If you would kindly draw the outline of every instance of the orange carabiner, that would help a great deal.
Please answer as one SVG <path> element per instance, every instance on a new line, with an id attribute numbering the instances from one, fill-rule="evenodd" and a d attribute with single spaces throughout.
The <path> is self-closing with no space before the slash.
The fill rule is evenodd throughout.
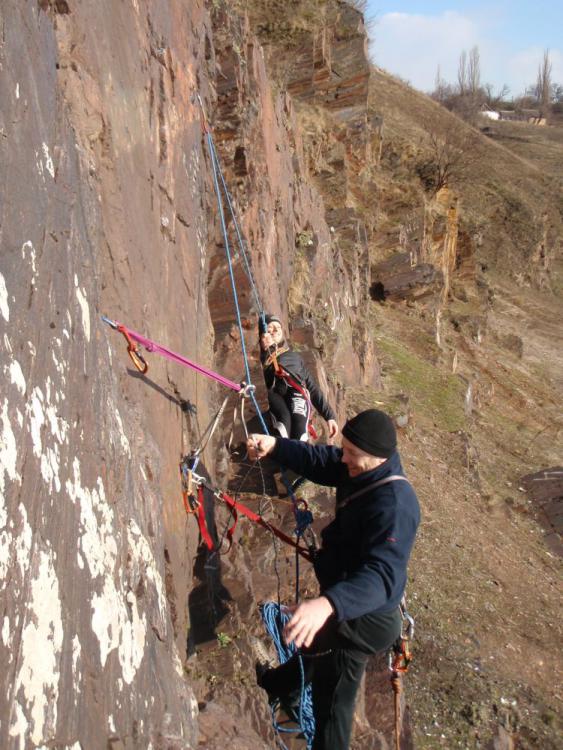
<path id="1" fill-rule="evenodd" d="M 148 370 L 148 364 L 140 352 L 137 344 L 131 337 L 124 325 L 118 325 L 117 329 L 125 338 L 127 342 L 127 351 L 134 365 L 138 371 L 145 375 Z"/>

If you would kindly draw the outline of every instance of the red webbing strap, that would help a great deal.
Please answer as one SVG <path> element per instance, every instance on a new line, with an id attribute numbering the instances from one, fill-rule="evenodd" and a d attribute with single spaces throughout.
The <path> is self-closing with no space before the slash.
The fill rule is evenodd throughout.
<path id="1" fill-rule="evenodd" d="M 275 371 L 276 375 L 285 379 L 290 386 L 299 392 L 308 404 L 308 409 L 307 430 L 313 439 L 317 439 L 318 435 L 312 423 L 311 418 L 312 405 L 308 390 L 295 381 L 288 372 L 278 365 L 278 369 Z"/>
<path id="2" fill-rule="evenodd" d="M 198 505 L 197 512 L 199 528 L 201 536 L 210 551 L 213 551 L 214 545 L 208 530 L 205 518 L 204 499 L 204 489 L 202 485 L 199 485 L 198 490 Z"/>
<path id="3" fill-rule="evenodd" d="M 282 541 L 296 549 L 297 553 L 304 557 L 307 561 L 311 562 L 312 558 L 309 550 L 301 546 L 293 539 L 280 530 L 268 523 L 259 515 L 244 505 L 224 493 L 219 493 L 217 496 L 225 502 L 231 509 L 235 517 L 235 522 L 227 534 L 228 538 L 232 540 L 232 536 L 236 527 L 237 511 L 258 525 L 272 533 Z"/>

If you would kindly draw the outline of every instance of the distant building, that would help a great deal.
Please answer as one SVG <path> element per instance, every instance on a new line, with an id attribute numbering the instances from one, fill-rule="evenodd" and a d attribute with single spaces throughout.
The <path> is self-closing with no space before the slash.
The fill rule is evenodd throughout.
<path id="1" fill-rule="evenodd" d="M 527 109 L 523 109 L 519 110 L 499 110 L 499 119 L 507 121 L 527 123 L 542 126 L 546 126 L 546 118 L 542 116 L 539 110 Z"/>
<path id="2" fill-rule="evenodd" d="M 485 117 L 492 120 L 499 120 L 500 116 L 499 112 L 493 110 L 486 105 L 482 106 L 480 114 Z"/>

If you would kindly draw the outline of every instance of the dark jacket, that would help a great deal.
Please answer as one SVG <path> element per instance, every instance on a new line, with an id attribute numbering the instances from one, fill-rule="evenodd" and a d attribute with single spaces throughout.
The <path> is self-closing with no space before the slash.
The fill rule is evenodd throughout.
<path id="1" fill-rule="evenodd" d="M 293 379 L 308 390 L 312 404 L 317 411 L 325 420 L 336 419 L 336 415 L 328 403 L 316 382 L 308 370 L 302 358 L 297 352 L 290 350 L 279 355 L 278 360 L 279 365 L 291 375 Z M 288 394 L 289 388 L 287 381 L 280 377 L 276 377 L 273 364 L 264 368 L 264 377 L 267 390 L 273 390 L 283 397 Z M 268 357 L 270 352 L 261 351 L 261 359 L 263 363 Z"/>
<path id="2" fill-rule="evenodd" d="M 272 456 L 276 461 L 317 484 L 337 487 L 335 519 L 322 530 L 322 546 L 315 561 L 315 570 L 322 592 L 333 604 L 338 621 L 353 619 L 369 613 L 390 611 L 397 607 L 403 595 L 407 577 L 407 565 L 420 519 L 420 511 L 416 494 L 408 482 L 401 480 L 391 482 L 370 490 L 341 507 L 338 506 L 351 494 L 390 475 L 404 475 L 397 451 L 378 468 L 354 478 L 349 477 L 346 465 L 341 462 L 342 450 L 331 446 L 306 444 L 298 441 L 278 438 Z"/>

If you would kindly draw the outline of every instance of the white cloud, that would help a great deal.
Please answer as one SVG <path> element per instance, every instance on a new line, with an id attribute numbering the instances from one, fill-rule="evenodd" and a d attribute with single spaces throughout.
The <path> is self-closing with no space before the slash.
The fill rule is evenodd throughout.
<path id="1" fill-rule="evenodd" d="M 476 24 L 468 17 L 454 11 L 447 11 L 438 16 L 426 16 L 403 13 L 388 13 L 378 18 L 373 27 L 373 40 L 370 51 L 374 62 L 385 69 L 410 81 L 413 86 L 422 90 L 429 90 L 433 88 L 438 64 L 440 65 L 442 77 L 451 81 L 455 80 L 460 52 L 464 49 L 468 50 L 480 41 Z"/>

